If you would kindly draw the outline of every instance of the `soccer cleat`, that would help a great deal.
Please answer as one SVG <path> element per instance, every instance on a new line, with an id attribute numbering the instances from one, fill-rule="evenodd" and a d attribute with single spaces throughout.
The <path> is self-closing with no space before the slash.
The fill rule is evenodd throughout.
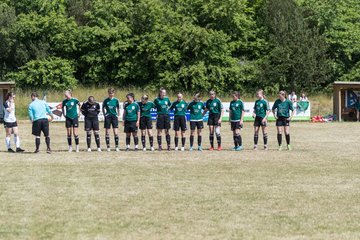
<path id="1" fill-rule="evenodd" d="M 268 146 L 266 145 L 264 145 L 264 150 L 267 151 L 268 150 Z"/>
<path id="2" fill-rule="evenodd" d="M 222 147 L 220 146 L 219 145 L 217 150 L 219 151 L 222 151 Z"/>
<path id="3" fill-rule="evenodd" d="M 167 148 L 168 151 L 171 151 L 171 147 L 169 145 Z"/>
<path id="4" fill-rule="evenodd" d="M 143 148 L 144 153 L 147 149 L 145 148 Z"/>
<path id="5" fill-rule="evenodd" d="M 181 151 L 185 151 L 185 148 L 183 147 L 181 147 Z"/>
<path id="6" fill-rule="evenodd" d="M 48 148 L 46 152 L 49 154 L 51 154 L 51 152 L 52 152 L 50 148 Z"/>
<path id="7" fill-rule="evenodd" d="M 8 151 L 10 153 L 15 153 L 15 151 L 13 149 L 9 148 Z"/>
<path id="8" fill-rule="evenodd" d="M 202 147 L 200 146 L 198 146 L 198 151 L 202 151 Z"/>
<path id="9" fill-rule="evenodd" d="M 87 152 L 91 152 L 92 151 L 90 147 L 89 149 L 88 147 Z"/>
<path id="10" fill-rule="evenodd" d="M 112 150 L 109 148 L 107 148 L 107 152 L 110 152 Z"/>
<path id="11" fill-rule="evenodd" d="M 178 147 L 175 147 L 175 151 L 178 151 Z"/>
<path id="12" fill-rule="evenodd" d="M 290 144 L 288 145 L 287 146 L 288 151 L 292 151 L 292 148 Z"/>
<path id="13" fill-rule="evenodd" d="M 193 151 L 193 147 L 191 147 L 190 146 L 189 151 Z"/>
<path id="14" fill-rule="evenodd" d="M 135 147 L 134 151 L 138 151 L 138 147 Z"/>
<path id="15" fill-rule="evenodd" d="M 79 149 L 79 147 L 80 146 L 76 145 L 76 152 L 77 152 L 81 151 Z"/>
<path id="16" fill-rule="evenodd" d="M 34 152 L 35 154 L 38 153 L 39 153 L 39 149 L 36 149 Z"/>
<path id="17" fill-rule="evenodd" d="M 242 146 L 237 146 L 239 147 L 236 147 L 235 151 L 241 151 L 242 150 Z"/>
<path id="18" fill-rule="evenodd" d="M 99 152 L 102 152 L 101 148 L 97 148 L 98 153 Z"/>
<path id="19" fill-rule="evenodd" d="M 255 144 L 253 149 L 256 151 L 258 150 L 256 145 Z"/>
<path id="20" fill-rule="evenodd" d="M 126 148 L 125 150 L 126 152 L 130 151 L 130 148 Z"/>
<path id="21" fill-rule="evenodd" d="M 16 148 L 16 152 L 23 152 L 26 151 L 20 148 Z"/>
<path id="22" fill-rule="evenodd" d="M 118 152 L 120 151 L 118 147 L 116 147 L 115 151 Z"/>
<path id="23" fill-rule="evenodd" d="M 231 149 L 234 151 L 236 151 L 237 147 L 236 146 Z"/>
<path id="24" fill-rule="evenodd" d="M 282 145 L 279 145 L 278 151 L 282 151 Z"/>
<path id="25" fill-rule="evenodd" d="M 158 151 L 162 151 L 163 150 L 161 145 L 160 147 L 159 145 Z"/>
<path id="26" fill-rule="evenodd" d="M 155 150 L 154 147 L 151 147 L 151 151 L 154 151 Z"/>
<path id="27" fill-rule="evenodd" d="M 209 151 L 213 151 L 215 149 L 212 147 L 210 147 Z"/>
<path id="28" fill-rule="evenodd" d="M 69 146 L 68 152 L 72 152 L 73 148 L 72 150 L 72 146 Z"/>

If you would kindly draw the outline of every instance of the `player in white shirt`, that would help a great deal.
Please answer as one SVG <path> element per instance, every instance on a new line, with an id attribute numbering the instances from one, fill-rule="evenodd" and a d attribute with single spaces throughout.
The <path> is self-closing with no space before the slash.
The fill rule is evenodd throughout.
<path id="1" fill-rule="evenodd" d="M 4 123 L 6 131 L 6 134 L 5 141 L 8 152 L 14 153 L 15 152 L 24 152 L 24 150 L 20 148 L 20 138 L 18 132 L 18 127 L 16 118 L 15 113 L 15 96 L 16 95 L 11 92 L 10 91 L 7 95 L 6 100 L 4 104 Z M 11 147 L 11 138 L 12 132 L 14 135 L 14 140 L 16 147 L 16 151 L 14 151 Z"/>
<path id="2" fill-rule="evenodd" d="M 288 95 L 288 100 L 289 100 L 293 103 L 297 102 L 297 96 L 294 90 L 293 92 L 292 90 L 291 94 Z"/>

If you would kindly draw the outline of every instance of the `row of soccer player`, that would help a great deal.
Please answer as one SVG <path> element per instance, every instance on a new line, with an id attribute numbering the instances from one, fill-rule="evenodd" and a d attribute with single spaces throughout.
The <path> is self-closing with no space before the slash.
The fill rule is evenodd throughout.
<path id="1" fill-rule="evenodd" d="M 126 150 L 130 150 L 131 135 L 134 140 L 135 150 L 138 150 L 139 141 L 137 133 L 139 127 L 141 131 L 141 141 L 144 152 L 146 149 L 146 135 L 148 135 L 151 150 L 154 151 L 154 139 L 152 133 L 152 122 L 150 112 L 153 107 L 157 112 L 157 119 L 156 123 L 158 148 L 162 151 L 162 134 L 165 134 L 167 149 L 171 150 L 171 140 L 169 132 L 170 126 L 169 110 L 174 110 L 175 151 L 179 149 L 179 141 L 181 137 L 181 150 L 185 150 L 186 111 L 190 109 L 190 150 L 194 149 L 194 139 L 196 134 L 198 150 L 202 151 L 202 142 L 203 116 L 209 111 L 208 125 L 210 132 L 210 150 L 214 150 L 214 140 L 216 136 L 219 151 L 222 150 L 221 141 L 221 121 L 223 114 L 223 108 L 220 100 L 213 90 L 209 92 L 209 98 L 204 105 L 199 93 L 194 95 L 194 100 L 189 103 L 184 102 L 181 92 L 177 96 L 177 100 L 172 104 L 166 94 L 166 90 L 161 88 L 158 96 L 152 103 L 145 94 L 140 101 L 136 103 L 134 94 L 130 93 L 126 96 L 127 100 L 124 104 L 123 123 L 126 136 Z M 88 151 L 91 151 L 91 143 L 92 133 L 94 134 L 97 150 L 101 152 L 100 142 L 98 113 L 102 110 L 105 117 L 104 127 L 106 131 L 105 136 L 107 151 L 110 151 L 110 133 L 112 127 L 115 143 L 115 150 L 119 152 L 119 135 L 118 131 L 120 115 L 120 102 L 115 96 L 115 90 L 111 87 L 108 91 L 108 97 L 104 100 L 102 109 L 100 109 L 100 104 L 95 101 L 94 97 L 90 96 L 87 101 L 82 104 L 73 96 L 70 90 L 65 91 L 65 98 L 62 103 L 63 113 L 66 119 L 65 123 L 69 148 L 69 151 L 73 151 L 72 144 L 72 136 L 74 136 L 76 147 L 75 151 L 79 151 L 78 119 L 80 110 L 85 117 L 85 127 Z M 53 117 L 52 112 L 46 102 L 39 100 L 37 93 L 31 93 L 32 103 L 28 106 L 29 117 L 32 122 L 32 133 L 35 137 L 36 148 L 35 152 L 39 152 L 41 131 L 44 135 L 47 146 L 47 152 L 51 152 L 49 132 L 49 116 Z M 291 150 L 290 141 L 289 124 L 294 112 L 292 102 L 286 99 L 285 91 L 281 91 L 272 109 L 277 120 L 276 124 L 278 132 L 279 151 L 282 149 L 282 133 L 284 129 L 288 149 Z M 254 150 L 257 150 L 260 127 L 262 130 L 265 150 L 267 150 L 267 118 L 271 110 L 262 90 L 258 90 L 253 114 L 254 120 Z M 244 107 L 238 92 L 233 92 L 229 110 L 234 142 L 233 150 L 240 151 L 242 147 L 242 139 L 240 133 L 243 123 Z M 15 96 L 9 93 L 6 103 L 5 125 L 7 132 L 15 132 L 16 152 L 21 152 L 20 143 L 15 115 L 15 106 L 14 102 Z M 9 151 L 13 151 L 8 143 L 9 137 L 7 133 L 7 144 Z"/>

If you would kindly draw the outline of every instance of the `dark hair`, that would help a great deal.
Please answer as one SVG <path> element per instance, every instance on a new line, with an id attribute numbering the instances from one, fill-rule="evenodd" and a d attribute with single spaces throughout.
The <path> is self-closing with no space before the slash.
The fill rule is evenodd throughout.
<path id="1" fill-rule="evenodd" d="M 6 100 L 10 100 L 8 99 L 13 96 L 13 92 L 8 92 L 6 96 Z"/>
<path id="2" fill-rule="evenodd" d="M 203 96 L 200 95 L 202 94 L 198 92 L 198 94 L 197 92 L 194 96 L 198 99 L 199 99 Z"/>
<path id="3" fill-rule="evenodd" d="M 166 92 L 166 89 L 162 87 L 159 89 L 159 93 L 158 96 L 160 97 L 161 92 L 165 90 Z"/>
<path id="4" fill-rule="evenodd" d="M 89 96 L 88 98 L 88 102 L 91 104 L 92 104 L 96 101 L 95 100 L 94 96 Z"/>
<path id="5" fill-rule="evenodd" d="M 128 98 L 129 96 L 133 98 L 134 100 L 135 98 L 134 93 L 129 93 L 125 96 Z"/>
<path id="6" fill-rule="evenodd" d="M 32 92 L 31 95 L 31 97 L 34 97 L 38 98 L 39 96 L 37 92 Z"/>

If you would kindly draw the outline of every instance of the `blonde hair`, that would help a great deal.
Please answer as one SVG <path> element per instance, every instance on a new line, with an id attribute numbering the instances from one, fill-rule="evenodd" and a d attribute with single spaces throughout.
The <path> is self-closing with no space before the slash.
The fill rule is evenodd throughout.
<path id="1" fill-rule="evenodd" d="M 66 91 L 65 89 L 65 93 L 69 93 L 71 97 L 72 95 L 72 90 L 71 89 L 67 89 Z"/>
<path id="2" fill-rule="evenodd" d="M 115 93 L 115 89 L 113 87 L 109 87 L 111 88 L 108 88 L 108 93 L 111 94 Z"/>

